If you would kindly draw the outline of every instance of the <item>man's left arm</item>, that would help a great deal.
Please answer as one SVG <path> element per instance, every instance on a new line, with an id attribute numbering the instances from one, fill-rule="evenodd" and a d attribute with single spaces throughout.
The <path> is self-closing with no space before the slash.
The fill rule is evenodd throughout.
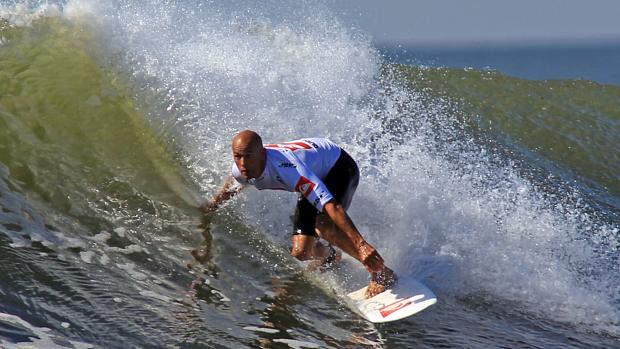
<path id="1" fill-rule="evenodd" d="M 225 181 L 223 186 L 219 193 L 210 201 L 205 202 L 198 208 L 205 213 L 209 213 L 213 212 L 224 202 L 230 199 L 238 193 L 244 186 L 235 186 L 235 180 L 233 176 L 229 176 Z"/>

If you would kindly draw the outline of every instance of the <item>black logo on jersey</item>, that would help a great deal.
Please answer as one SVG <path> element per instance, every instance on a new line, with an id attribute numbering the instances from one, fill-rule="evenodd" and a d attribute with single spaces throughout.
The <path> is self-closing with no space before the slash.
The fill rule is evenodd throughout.
<path id="1" fill-rule="evenodd" d="M 296 165 L 290 162 L 280 162 L 280 165 L 279 163 L 278 167 L 283 168 L 296 168 Z"/>
<path id="2" fill-rule="evenodd" d="M 318 145 L 315 143 L 309 140 L 303 140 L 306 142 L 310 144 L 315 148 L 318 149 Z"/>

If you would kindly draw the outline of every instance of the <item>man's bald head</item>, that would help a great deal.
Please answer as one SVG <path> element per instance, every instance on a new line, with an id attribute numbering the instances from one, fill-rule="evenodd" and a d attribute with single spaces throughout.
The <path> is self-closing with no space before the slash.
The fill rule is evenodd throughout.
<path id="1" fill-rule="evenodd" d="M 233 150 L 237 146 L 249 147 L 255 148 L 259 147 L 262 148 L 262 138 L 255 132 L 251 130 L 244 130 L 239 132 L 233 137 L 232 142 Z"/>
<path id="2" fill-rule="evenodd" d="M 248 178 L 256 178 L 261 175 L 265 167 L 266 157 L 266 153 L 262 143 L 262 139 L 256 132 L 249 130 L 244 130 L 235 135 L 232 140 L 232 150 L 235 163 L 242 175 Z"/>

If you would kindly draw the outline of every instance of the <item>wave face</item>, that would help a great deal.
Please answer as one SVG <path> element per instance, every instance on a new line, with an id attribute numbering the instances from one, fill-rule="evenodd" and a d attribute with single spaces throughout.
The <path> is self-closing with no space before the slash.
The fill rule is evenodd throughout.
<path id="1" fill-rule="evenodd" d="M 567 179 L 577 180 L 586 188 L 596 192 L 596 200 L 609 203 L 614 209 L 619 210 L 620 182 L 618 178 L 620 160 L 616 145 L 620 143 L 620 109 L 616 106 L 620 96 L 620 88 L 582 80 L 557 80 L 535 81 L 512 78 L 493 71 L 481 71 L 437 68 L 422 69 L 405 68 L 411 85 L 419 89 L 429 88 L 437 96 L 447 98 L 459 104 L 458 110 L 461 118 L 487 133 L 491 133 L 513 149 L 522 148 L 524 156 L 531 152 L 530 160 L 535 161 L 536 157 L 545 159 L 557 167 L 551 171 L 564 174 Z"/>
<path id="2" fill-rule="evenodd" d="M 331 347 L 356 346 L 546 346 L 609 347 L 620 337 L 619 261 L 617 164 L 618 89 L 584 82 L 537 82 L 514 79 L 488 72 L 385 66 L 367 36 L 346 27 L 320 3 L 280 4 L 237 1 L 227 4 L 186 1 L 73 1 L 39 5 L 30 3 L 0 7 L 0 271 L 8 277 L 0 286 L 0 341 L 5 347 L 30 342 L 46 347 L 156 347 L 160 346 L 251 347 L 279 344 Z M 230 169 L 230 135 L 244 128 L 255 129 L 268 143 L 308 136 L 328 137 L 342 145 L 360 164 L 362 179 L 350 212 L 357 225 L 398 272 L 421 279 L 435 290 L 441 301 L 431 311 L 391 327 L 370 328 L 332 295 L 361 286 L 367 275 L 349 258 L 338 272 L 323 275 L 308 274 L 286 253 L 295 194 L 249 190 L 207 222 L 195 209 L 202 197 L 214 194 Z"/>

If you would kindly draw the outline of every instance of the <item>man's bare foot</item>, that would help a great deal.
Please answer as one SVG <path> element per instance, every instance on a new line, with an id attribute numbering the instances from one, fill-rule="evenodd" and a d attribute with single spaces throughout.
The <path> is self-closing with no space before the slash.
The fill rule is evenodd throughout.
<path id="1" fill-rule="evenodd" d="M 340 261 L 342 258 L 342 253 L 340 250 L 336 250 L 333 246 L 329 245 L 327 246 L 329 249 L 329 254 L 327 258 L 323 261 L 319 269 L 320 269 L 321 272 L 325 272 L 329 270 L 334 267 L 336 263 Z"/>
<path id="2" fill-rule="evenodd" d="M 383 292 L 388 288 L 395 284 L 397 280 L 397 276 L 392 270 L 387 267 L 385 267 L 382 271 L 373 273 L 370 283 L 365 293 L 366 299 L 371 298 Z"/>

